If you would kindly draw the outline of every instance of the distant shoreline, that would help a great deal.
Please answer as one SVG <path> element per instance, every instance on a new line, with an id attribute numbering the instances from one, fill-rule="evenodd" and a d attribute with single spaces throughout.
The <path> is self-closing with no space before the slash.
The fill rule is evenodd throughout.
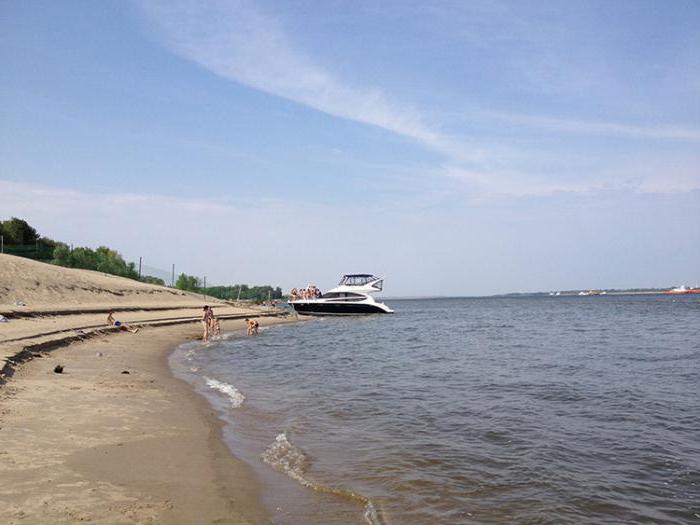
<path id="1" fill-rule="evenodd" d="M 381 300 L 391 301 L 392 300 L 428 300 L 451 299 L 474 299 L 520 297 L 551 297 L 550 292 L 508 292 L 510 293 L 487 295 L 460 295 L 448 296 L 449 295 L 440 296 L 382 296 Z M 670 295 L 667 288 L 662 290 L 599 290 L 606 293 L 602 296 L 608 296 L 613 295 L 617 296 L 628 295 Z M 588 290 L 571 291 L 561 292 L 557 297 L 579 297 L 579 292 Z M 591 294 L 592 297 L 597 294 Z"/>

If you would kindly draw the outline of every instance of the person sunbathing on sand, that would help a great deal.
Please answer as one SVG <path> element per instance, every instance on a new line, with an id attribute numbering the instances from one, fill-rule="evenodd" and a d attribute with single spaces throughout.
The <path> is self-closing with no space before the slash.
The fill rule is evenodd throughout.
<path id="1" fill-rule="evenodd" d="M 114 326 L 132 333 L 137 333 L 139 330 L 139 328 L 134 328 L 127 324 L 120 321 L 114 319 L 113 315 L 113 311 L 109 311 L 107 322 L 109 325 Z"/>

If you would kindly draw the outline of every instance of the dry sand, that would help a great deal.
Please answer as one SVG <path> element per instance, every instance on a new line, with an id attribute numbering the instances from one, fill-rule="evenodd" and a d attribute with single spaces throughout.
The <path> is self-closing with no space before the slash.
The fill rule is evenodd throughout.
<path id="1" fill-rule="evenodd" d="M 201 298 L 93 272 L 65 269 L 8 256 L 0 256 L 0 309 L 12 317 L 9 323 L 0 323 L 0 351 L 4 351 L 13 374 L 0 389 L 0 523 L 14 524 L 95 522 L 108 524 L 157 523 L 199 524 L 204 523 L 262 524 L 271 522 L 259 499 L 256 481 L 248 467 L 230 454 L 221 437 L 221 424 L 212 408 L 185 383 L 171 375 L 166 358 L 178 343 L 202 336 L 198 322 L 182 322 L 198 318 Z M 113 306 L 136 307 L 140 310 L 120 312 L 118 318 L 143 325 L 138 335 L 105 328 L 100 312 Z M 256 316 L 259 312 L 218 304 L 217 313 Z M 21 350 L 32 359 L 23 365 L 13 364 L 12 352 Z M 242 329 L 243 320 L 222 321 L 223 330 Z M 17 294 L 27 307 L 12 307 Z M 290 320 L 261 318 L 263 324 Z M 65 367 L 62 375 L 53 372 L 57 363 Z M 42 290 L 44 283 L 52 283 L 50 293 Z M 82 339 L 58 349 L 76 337 Z M 173 322 L 181 324 L 157 326 Z"/>
<path id="2" fill-rule="evenodd" d="M 16 302 L 25 303 L 30 310 L 74 309 L 78 310 L 107 305 L 114 307 L 126 307 L 130 306 L 143 307 L 201 305 L 203 299 L 202 295 L 193 294 L 174 289 L 144 283 L 94 271 L 60 267 L 28 259 L 0 253 L 0 310 L 21 312 L 28 309 L 17 305 Z"/>

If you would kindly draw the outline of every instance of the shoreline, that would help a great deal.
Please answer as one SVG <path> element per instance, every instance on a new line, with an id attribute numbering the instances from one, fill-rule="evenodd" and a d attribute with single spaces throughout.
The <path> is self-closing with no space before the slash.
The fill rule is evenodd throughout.
<path id="1" fill-rule="evenodd" d="M 223 437 L 223 422 L 214 408 L 190 384 L 174 375 L 167 360 L 176 347 L 201 335 L 198 324 L 146 328 L 137 334 L 121 333 L 73 343 L 18 367 L 12 379 L 0 391 L 0 521 L 7 523 L 74 523 L 81 520 L 99 523 L 221 523 L 257 525 L 270 522 L 270 515 L 260 499 L 260 485 L 250 467 L 232 454 Z M 243 320 L 222 321 L 222 331 L 243 329 Z M 63 375 L 52 372 L 57 363 L 65 366 Z M 265 324 L 295 321 L 268 318 Z"/>

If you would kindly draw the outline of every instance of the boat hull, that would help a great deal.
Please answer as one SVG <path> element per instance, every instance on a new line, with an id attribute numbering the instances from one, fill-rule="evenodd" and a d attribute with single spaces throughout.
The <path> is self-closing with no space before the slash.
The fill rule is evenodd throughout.
<path id="1" fill-rule="evenodd" d="M 379 314 L 394 313 L 383 305 L 363 303 L 345 304 L 323 302 L 292 302 L 291 305 L 298 314 L 303 315 L 319 316 L 332 315 L 358 315 Z"/>

